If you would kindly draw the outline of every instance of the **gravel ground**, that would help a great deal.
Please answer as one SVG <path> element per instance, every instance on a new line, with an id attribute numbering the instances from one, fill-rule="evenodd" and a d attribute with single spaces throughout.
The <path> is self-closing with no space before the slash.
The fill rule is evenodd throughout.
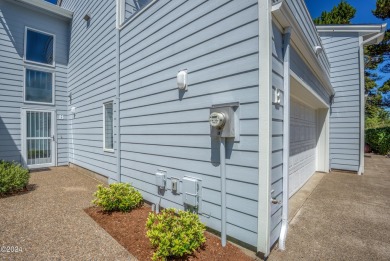
<path id="1" fill-rule="evenodd" d="M 137 260 L 88 216 L 82 209 L 91 206 L 92 194 L 96 189 L 98 182 L 93 179 L 67 167 L 57 167 L 49 170 L 31 173 L 30 184 L 34 185 L 35 189 L 29 192 L 0 199 L 0 260 Z M 18 253 L 4 253 L 8 250 L 18 251 Z"/>

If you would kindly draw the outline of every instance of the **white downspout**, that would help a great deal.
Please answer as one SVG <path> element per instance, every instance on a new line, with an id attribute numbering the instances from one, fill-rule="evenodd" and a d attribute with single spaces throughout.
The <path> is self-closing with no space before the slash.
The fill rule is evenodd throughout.
<path id="1" fill-rule="evenodd" d="M 116 40 L 116 120 L 117 126 L 116 130 L 117 142 L 116 146 L 117 162 L 117 182 L 121 182 L 121 143 L 120 120 L 120 27 L 124 21 L 125 9 L 125 0 L 116 0 L 116 36 L 115 34 Z"/>
<path id="2" fill-rule="evenodd" d="M 364 66 L 364 53 L 363 49 L 365 43 L 362 36 L 360 36 L 359 39 L 359 56 L 360 78 L 360 147 L 359 145 L 360 153 L 360 162 L 358 171 L 358 175 L 362 175 L 364 172 L 364 141 L 365 119 L 365 102 L 364 98 L 365 92 L 365 87 Z M 367 40 L 371 40 L 371 37 L 370 39 Z"/>
<path id="3" fill-rule="evenodd" d="M 284 51 L 284 75 L 284 97 L 283 110 L 284 108 L 283 117 L 283 188 L 282 211 L 282 225 L 279 240 L 279 249 L 284 250 L 287 248 L 285 246 L 288 228 L 288 214 L 289 192 L 289 162 L 290 140 L 290 49 L 291 27 L 287 27 L 284 31 L 283 41 L 284 41 L 283 47 Z"/>
<path id="4" fill-rule="evenodd" d="M 221 186 L 221 243 L 224 248 L 226 245 L 226 148 L 225 139 L 224 137 L 220 137 L 220 166 Z"/>

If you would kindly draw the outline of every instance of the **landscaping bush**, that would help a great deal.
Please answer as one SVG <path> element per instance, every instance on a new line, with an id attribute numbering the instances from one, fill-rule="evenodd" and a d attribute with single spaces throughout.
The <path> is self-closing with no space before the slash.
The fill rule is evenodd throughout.
<path id="1" fill-rule="evenodd" d="M 187 211 L 177 211 L 172 208 L 164 209 L 160 214 L 150 213 L 146 223 L 147 231 L 147 237 L 149 238 L 152 245 L 156 250 L 153 256 L 153 260 L 164 260 L 168 257 L 181 257 L 187 254 L 191 254 L 207 240 L 204 235 L 205 229 L 205 225 L 200 222 L 198 215 Z"/>
<path id="2" fill-rule="evenodd" d="M 6 194 L 20 190 L 26 187 L 29 181 L 30 176 L 28 170 L 17 163 L 0 160 L 0 195 Z"/>
<path id="3" fill-rule="evenodd" d="M 109 187 L 105 187 L 101 185 L 98 185 L 98 190 L 93 194 L 96 198 L 92 203 L 103 208 L 104 211 L 121 211 L 126 212 L 138 207 L 142 205 L 143 199 L 141 193 L 129 184 L 125 183 L 114 183 L 109 185 Z"/>
<path id="4" fill-rule="evenodd" d="M 382 127 L 384 128 L 367 129 L 365 132 L 365 140 L 367 144 L 369 144 L 372 150 L 382 155 L 386 155 L 386 154 L 390 153 L 390 127 Z"/>

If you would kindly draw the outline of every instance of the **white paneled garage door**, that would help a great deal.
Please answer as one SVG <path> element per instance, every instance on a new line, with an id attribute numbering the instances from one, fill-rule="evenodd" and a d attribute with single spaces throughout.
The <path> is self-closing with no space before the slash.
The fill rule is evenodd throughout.
<path id="1" fill-rule="evenodd" d="M 291 97 L 290 120 L 290 148 L 289 171 L 289 195 L 290 197 L 305 184 L 308 179 L 313 175 L 316 170 L 316 146 L 317 142 L 316 119 L 316 111 L 312 108 L 292 98 Z"/>

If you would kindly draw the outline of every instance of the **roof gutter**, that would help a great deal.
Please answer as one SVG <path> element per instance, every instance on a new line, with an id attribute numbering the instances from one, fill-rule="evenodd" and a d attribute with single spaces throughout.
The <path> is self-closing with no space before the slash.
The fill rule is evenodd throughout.
<path id="1" fill-rule="evenodd" d="M 38 10 L 64 19 L 71 20 L 73 17 L 73 12 L 72 12 L 57 5 L 46 2 L 42 0 L 7 0 L 10 2 L 19 4 L 27 7 L 28 8 Z"/>

